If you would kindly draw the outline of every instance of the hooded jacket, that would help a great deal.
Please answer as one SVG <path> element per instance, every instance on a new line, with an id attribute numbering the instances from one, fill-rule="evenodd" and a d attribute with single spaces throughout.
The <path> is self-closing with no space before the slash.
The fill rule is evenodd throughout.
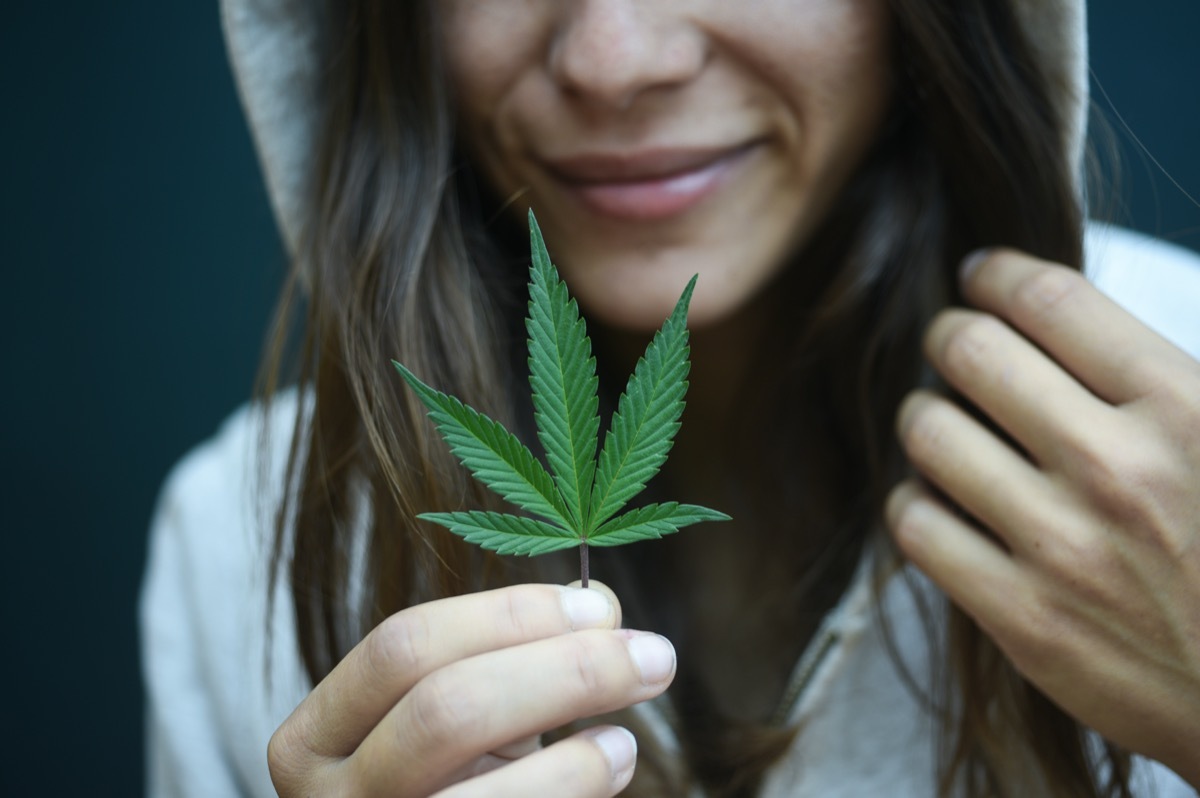
<path id="1" fill-rule="evenodd" d="M 149 561 L 140 606 L 144 670 L 147 687 L 148 791 L 149 796 L 273 796 L 265 755 L 269 737 L 311 688 L 298 656 L 289 594 L 275 593 L 269 645 L 264 642 L 267 613 L 268 522 L 261 510 L 279 502 L 291 429 L 300 401 L 294 391 L 279 398 L 268 415 L 250 405 L 228 420 L 218 434 L 179 462 L 166 482 L 152 523 Z M 796 665 L 777 717 L 803 728 L 790 751 L 768 773 L 762 796 L 933 796 L 936 783 L 936 724 L 888 656 L 865 562 Z M 290 249 L 295 249 L 303 219 L 314 145 L 316 79 L 321 50 L 319 3 L 315 0 L 220 0 L 230 57 L 280 228 Z M 1193 309 L 1200 306 L 1200 259 L 1190 253 L 1119 229 L 1092 225 L 1086 234 L 1087 271 L 1100 287 L 1180 347 L 1200 359 L 1200 330 Z M 1083 0 L 1013 0 L 1013 7 L 1035 48 L 1064 122 L 1064 149 L 1081 164 L 1088 106 L 1085 15 Z M 899 644 L 899 655 L 918 684 L 927 684 L 933 667 L 912 592 L 895 579 L 883 586 L 879 605 Z M 1135 795 L 1190 796 L 1195 793 L 1168 769 L 1142 759 L 1135 767 Z M 666 701 L 639 705 L 644 721 L 668 751 L 678 749 Z M 270 428 L 269 474 L 257 473 L 256 448 L 262 426 Z"/>

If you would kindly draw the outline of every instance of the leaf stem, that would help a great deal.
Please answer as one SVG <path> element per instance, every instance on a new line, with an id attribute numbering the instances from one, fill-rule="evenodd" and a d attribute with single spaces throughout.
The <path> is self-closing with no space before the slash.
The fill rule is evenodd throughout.
<path id="1" fill-rule="evenodd" d="M 581 587 L 586 590 L 589 586 L 589 554 L 587 540 L 582 540 L 580 544 L 580 560 L 581 582 Z"/>

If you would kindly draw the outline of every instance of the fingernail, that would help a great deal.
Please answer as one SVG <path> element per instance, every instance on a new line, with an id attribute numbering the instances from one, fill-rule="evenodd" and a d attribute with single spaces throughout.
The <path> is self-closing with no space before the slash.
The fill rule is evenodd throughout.
<path id="1" fill-rule="evenodd" d="M 603 627 L 613 614 L 613 607 L 608 597 L 599 591 L 587 589 L 566 589 L 563 595 L 563 604 L 564 610 L 574 630 Z"/>
<path id="2" fill-rule="evenodd" d="M 632 733 L 621 727 L 606 727 L 593 730 L 588 732 L 608 761 L 614 781 L 620 781 L 632 770 L 636 763 L 637 746 L 636 739 Z"/>
<path id="3" fill-rule="evenodd" d="M 628 643 L 631 655 L 644 683 L 648 685 L 661 683 L 671 676 L 675 668 L 675 652 L 673 646 L 664 638 L 656 634 L 645 633 L 630 637 Z"/>
<path id="4" fill-rule="evenodd" d="M 985 247 L 974 250 L 965 257 L 960 265 L 959 274 L 960 281 L 965 282 L 977 271 L 979 267 L 992 254 L 993 249 L 989 247 Z"/>

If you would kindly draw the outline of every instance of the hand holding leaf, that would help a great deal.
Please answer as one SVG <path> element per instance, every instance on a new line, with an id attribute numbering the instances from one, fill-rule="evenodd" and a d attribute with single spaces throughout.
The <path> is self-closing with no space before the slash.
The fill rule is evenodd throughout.
<path id="1" fill-rule="evenodd" d="M 598 381 L 590 342 L 577 307 L 552 264 L 532 211 L 529 216 L 532 254 L 528 329 L 530 378 L 537 431 L 550 468 L 549 473 L 526 446 L 500 424 L 427 385 L 398 362 L 392 362 L 429 410 L 432 419 L 454 454 L 481 483 L 538 518 L 483 511 L 427 513 L 418 517 L 441 524 L 466 540 L 502 554 L 541 554 L 579 545 L 583 587 L 588 586 L 588 546 L 614 546 L 663 536 L 700 521 L 729 520 L 727 515 L 704 507 L 668 502 L 646 506 L 616 515 L 664 465 L 680 423 L 689 368 L 686 312 L 696 280 L 693 276 L 676 306 L 639 361 L 618 404 L 597 463 L 598 411 Z"/>

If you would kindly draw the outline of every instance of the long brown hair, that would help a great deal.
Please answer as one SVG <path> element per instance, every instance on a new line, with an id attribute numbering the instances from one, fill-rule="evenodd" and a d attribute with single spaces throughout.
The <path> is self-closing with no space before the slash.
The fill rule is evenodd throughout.
<path id="1" fill-rule="evenodd" d="M 371 626 L 415 603 L 530 578 L 563 579 L 562 559 L 504 563 L 415 518 L 418 512 L 498 503 L 460 469 L 387 365 L 395 357 L 437 386 L 510 425 L 528 424 L 528 399 L 518 381 L 524 270 L 492 220 L 497 209 L 456 154 L 452 102 L 442 78 L 435 2 L 328 2 L 321 127 L 305 229 L 263 370 L 266 402 L 286 369 L 289 333 L 298 325 L 303 337 L 294 361 L 302 396 L 287 466 L 287 493 L 276 517 L 272 579 L 285 578 L 294 606 L 301 658 L 315 684 Z M 1077 267 L 1081 264 L 1082 220 L 1073 164 L 1061 146 L 1068 121 L 1048 96 L 1046 82 L 1008 4 L 997 0 L 893 0 L 895 101 L 891 119 L 818 233 L 796 257 L 826 267 L 789 270 L 780 283 L 798 302 L 775 331 L 789 342 L 788 368 L 771 383 L 767 409 L 790 422 L 770 438 L 747 436 L 762 447 L 763 491 L 791 505 L 774 513 L 782 525 L 801 506 L 806 523 L 792 590 L 812 609 L 830 606 L 879 520 L 883 497 L 905 468 L 890 429 L 897 404 L 914 385 L 930 381 L 920 362 L 919 334 L 937 309 L 957 299 L 954 264 L 977 246 L 1004 244 Z M 972 621 L 955 608 L 929 611 L 930 643 L 943 649 L 949 695 L 928 697 L 943 730 L 942 795 L 1127 795 L 1128 757 L 1106 747 L 1100 768 L 1090 755 L 1084 730 L 1021 677 Z M 752 795 L 767 767 L 788 747 L 796 730 L 734 724 L 710 709 L 683 656 L 673 694 L 687 761 L 682 769 L 648 747 L 630 795 L 678 794 L 689 779 L 716 795 Z M 637 624 L 639 562 L 615 557 L 629 577 L 627 615 Z"/>

